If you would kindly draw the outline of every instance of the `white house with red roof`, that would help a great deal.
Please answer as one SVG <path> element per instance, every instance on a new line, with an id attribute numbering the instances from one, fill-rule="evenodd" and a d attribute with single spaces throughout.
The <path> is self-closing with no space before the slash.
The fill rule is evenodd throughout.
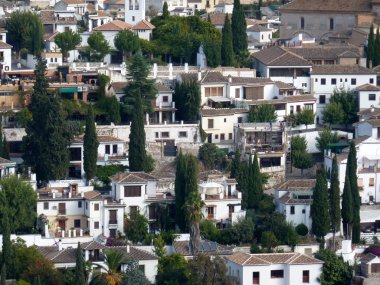
<path id="1" fill-rule="evenodd" d="M 139 37 L 140 38 L 146 40 L 150 40 L 152 36 L 152 32 L 154 28 L 155 30 L 155 26 L 151 24 L 151 23 L 144 19 L 140 21 L 133 26 L 132 29 Z"/>

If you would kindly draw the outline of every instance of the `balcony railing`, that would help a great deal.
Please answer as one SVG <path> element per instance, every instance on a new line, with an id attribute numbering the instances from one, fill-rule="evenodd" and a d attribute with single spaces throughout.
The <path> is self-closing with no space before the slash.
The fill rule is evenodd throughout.
<path id="1" fill-rule="evenodd" d="M 62 215 L 66 215 L 66 209 L 58 209 L 58 214 Z"/>
<path id="2" fill-rule="evenodd" d="M 214 214 L 208 214 L 208 217 L 207 215 L 208 220 L 210 220 L 214 219 Z"/>
<path id="3" fill-rule="evenodd" d="M 117 220 L 109 220 L 109 224 L 114 224 L 112 225 L 118 224 Z"/>

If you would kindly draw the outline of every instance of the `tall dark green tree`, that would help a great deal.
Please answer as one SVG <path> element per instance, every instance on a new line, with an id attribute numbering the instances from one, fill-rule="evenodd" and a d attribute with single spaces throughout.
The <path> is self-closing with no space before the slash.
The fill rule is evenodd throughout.
<path id="1" fill-rule="evenodd" d="M 380 63 L 380 53 L 379 55 L 380 49 L 380 29 L 377 29 L 376 33 L 374 49 L 373 62 L 373 67 L 378 66 Z"/>
<path id="2" fill-rule="evenodd" d="M 183 214 L 183 209 L 182 209 L 185 202 L 186 196 L 185 187 L 186 183 L 185 179 L 186 169 L 186 164 L 185 157 L 182 153 L 182 151 L 180 151 L 176 161 L 176 165 L 175 188 L 175 209 L 176 213 L 175 218 L 176 223 L 181 230 L 181 231 L 185 231 L 186 227 L 186 222 L 185 217 Z"/>
<path id="3" fill-rule="evenodd" d="M 99 144 L 96 133 L 96 129 L 94 119 L 94 115 L 92 106 L 90 104 L 88 111 L 86 121 L 86 125 L 83 145 L 84 149 L 83 151 L 84 155 L 84 167 L 85 175 L 87 180 L 91 180 L 95 176 L 96 170 L 96 166 L 98 150 L 98 146 Z"/>
<path id="4" fill-rule="evenodd" d="M 233 40 L 232 29 L 230 20 L 228 14 L 226 14 L 224 25 L 222 31 L 222 44 L 221 49 L 222 65 L 225 66 L 234 66 L 235 61 L 234 57 Z"/>
<path id="5" fill-rule="evenodd" d="M 10 236 L 11 235 L 10 228 L 9 220 L 7 210 L 5 210 L 2 214 L 2 233 L 3 237 L 2 246 L 2 252 L 1 269 L 2 267 L 1 277 L 2 281 L 7 279 L 7 278 L 11 277 L 13 269 L 10 265 L 11 265 L 11 261 L 13 258 L 12 256 L 12 252 Z M 2 275 L 5 274 L 5 276 Z"/>
<path id="6" fill-rule="evenodd" d="M 38 181 L 44 181 L 60 179 L 66 176 L 68 170 L 69 156 L 68 146 L 70 145 L 71 137 L 66 119 L 64 115 L 59 97 L 53 94 L 47 94 L 48 82 L 45 76 L 46 70 L 46 62 L 38 56 L 36 69 L 35 73 L 36 79 L 31 101 L 29 108 L 32 114 L 32 119 L 26 124 L 26 135 L 23 139 L 24 147 L 24 154 L 23 158 L 26 165 L 31 166 L 33 171 L 36 173 Z"/>
<path id="7" fill-rule="evenodd" d="M 168 10 L 168 5 L 166 1 L 165 1 L 163 5 L 163 9 L 162 16 L 165 20 L 166 19 L 170 16 L 170 14 Z"/>
<path id="8" fill-rule="evenodd" d="M 260 173 L 260 169 L 259 167 L 257 154 L 255 154 L 252 161 L 252 158 L 250 158 L 249 167 L 248 188 L 248 198 L 248 202 L 247 204 L 249 209 L 257 209 L 258 205 L 261 200 L 263 195 L 263 191 L 262 178 Z"/>
<path id="9" fill-rule="evenodd" d="M 351 189 L 350 180 L 348 176 L 346 176 L 345 181 L 342 198 L 342 212 L 343 227 L 343 231 L 345 234 L 346 239 L 350 239 L 351 237 L 351 231 L 353 220 L 353 215 L 354 217 L 353 210 L 353 202 Z"/>
<path id="10" fill-rule="evenodd" d="M 174 100 L 176 103 L 177 112 L 176 113 L 176 118 L 180 120 L 189 121 L 194 121 L 198 119 L 201 100 L 201 91 L 199 82 L 194 79 L 184 79 L 181 83 L 177 82 L 175 88 L 174 96 Z"/>
<path id="11" fill-rule="evenodd" d="M 246 52 L 247 50 L 248 45 L 246 29 L 247 27 L 243 8 L 240 3 L 240 0 L 234 0 L 234 4 L 232 16 L 232 22 L 231 27 L 232 25 L 233 42 L 233 46 L 235 54 L 240 54 Z"/>
<path id="12" fill-rule="evenodd" d="M 231 167 L 230 176 L 232 178 L 238 179 L 240 177 L 242 169 L 241 156 L 239 148 L 238 147 L 235 153 L 234 157 L 231 163 Z"/>
<path id="13" fill-rule="evenodd" d="M 312 228 L 313 232 L 318 238 L 323 240 L 325 235 L 329 232 L 330 226 L 329 206 L 328 195 L 328 190 L 326 176 L 324 171 L 320 171 L 317 175 L 316 185 L 313 192 L 313 201 L 311 206 Z"/>
<path id="14" fill-rule="evenodd" d="M 374 68 L 373 62 L 375 51 L 376 42 L 375 40 L 374 27 L 375 26 L 371 25 L 369 34 L 368 38 L 367 51 L 367 67 L 369 67 L 372 65 Z"/>
<path id="15" fill-rule="evenodd" d="M 116 48 L 123 53 L 124 61 L 128 60 L 127 59 L 127 56 L 132 54 L 136 52 L 139 48 L 140 47 L 139 38 L 135 33 L 130 30 L 123 30 L 119 32 L 118 33 L 114 39 L 114 43 Z"/>
<path id="16" fill-rule="evenodd" d="M 346 173 L 346 177 L 348 176 L 350 183 L 350 187 L 352 195 L 352 201 L 353 205 L 352 208 L 353 212 L 352 231 L 352 243 L 356 243 L 360 242 L 360 207 L 361 201 L 358 189 L 357 174 L 357 159 L 355 143 L 352 141 L 350 145 L 350 150 L 349 155 L 347 161 Z"/>
<path id="17" fill-rule="evenodd" d="M 85 266 L 85 262 L 83 256 L 81 247 L 79 242 L 78 241 L 78 246 L 76 250 L 76 257 L 75 276 L 75 284 L 78 285 L 86 284 Z"/>
<path id="18" fill-rule="evenodd" d="M 333 244 L 335 250 L 335 236 L 336 232 L 340 230 L 341 218 L 341 211 L 340 204 L 341 206 L 340 195 L 340 190 L 339 175 L 336 156 L 335 158 L 334 156 L 331 173 L 329 197 L 330 207 L 329 213 L 330 213 L 331 228 L 333 232 Z"/>

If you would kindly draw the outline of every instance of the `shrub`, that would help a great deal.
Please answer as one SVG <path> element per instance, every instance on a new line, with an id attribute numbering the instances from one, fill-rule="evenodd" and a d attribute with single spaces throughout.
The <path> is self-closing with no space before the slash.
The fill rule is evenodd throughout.
<path id="1" fill-rule="evenodd" d="M 298 225 L 297 225 L 295 229 L 298 234 L 298 235 L 302 236 L 306 236 L 308 233 L 309 232 L 307 226 L 304 224 L 300 224 Z"/>

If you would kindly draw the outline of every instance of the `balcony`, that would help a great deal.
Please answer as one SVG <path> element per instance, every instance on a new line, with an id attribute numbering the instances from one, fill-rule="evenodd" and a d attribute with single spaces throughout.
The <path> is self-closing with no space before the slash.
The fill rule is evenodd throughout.
<path id="1" fill-rule="evenodd" d="M 214 220 L 214 214 L 208 214 L 207 217 L 208 220 Z"/>
<path id="2" fill-rule="evenodd" d="M 61 215 L 66 215 L 66 209 L 65 208 L 63 209 L 58 209 L 58 214 Z"/>
<path id="3" fill-rule="evenodd" d="M 118 224 L 117 220 L 115 220 L 111 219 L 113 220 L 109 220 L 109 224 L 112 225 L 117 225 Z"/>

